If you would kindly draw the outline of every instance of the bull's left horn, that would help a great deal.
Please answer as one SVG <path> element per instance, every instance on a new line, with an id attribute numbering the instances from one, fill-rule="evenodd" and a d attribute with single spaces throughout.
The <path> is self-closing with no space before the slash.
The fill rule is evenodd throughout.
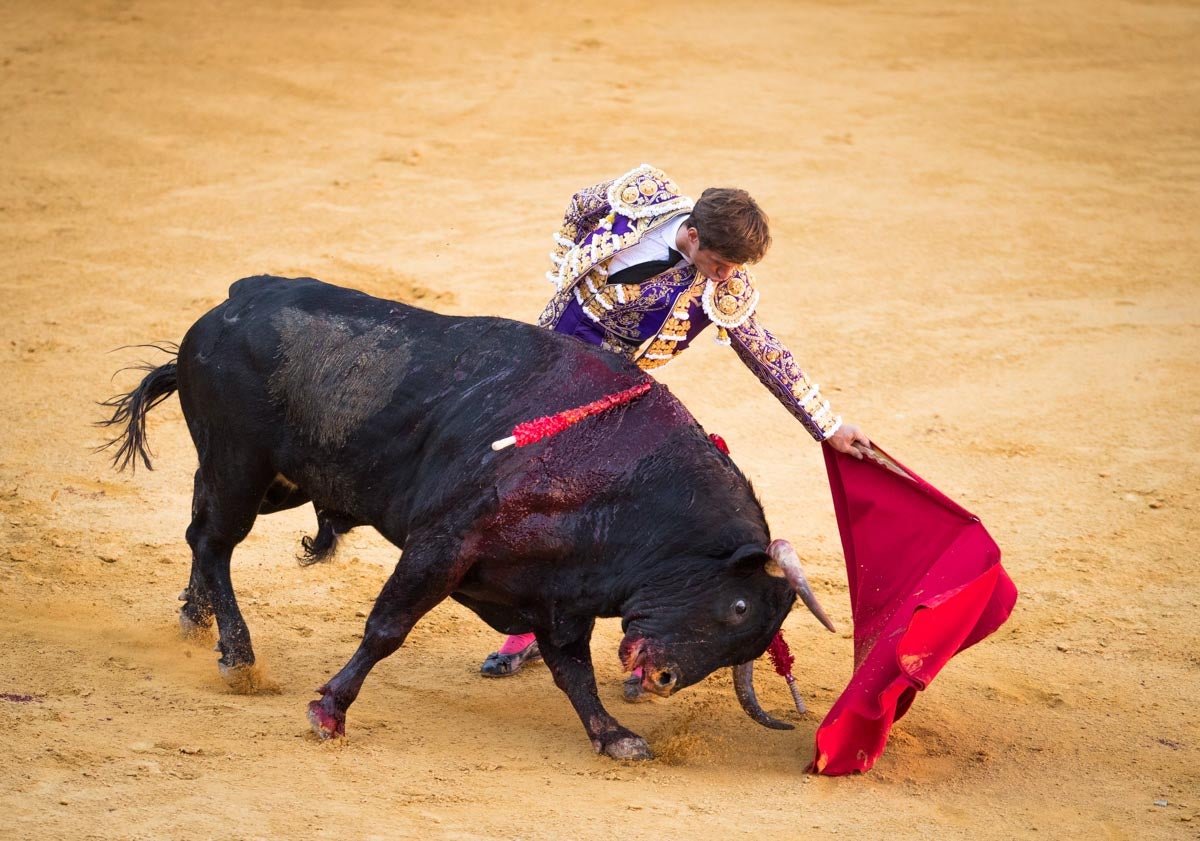
<path id="1" fill-rule="evenodd" d="M 732 667 L 733 678 L 735 693 L 744 711 L 756 722 L 771 729 L 788 730 L 794 729 L 794 725 L 776 719 L 762 709 L 757 699 L 753 684 L 753 661 Z"/>
<path id="2" fill-rule="evenodd" d="M 777 538 L 768 547 L 767 552 L 770 558 L 766 565 L 766 571 L 772 575 L 786 578 L 793 589 L 816 618 L 831 632 L 835 632 L 835 627 L 819 604 L 806 579 L 796 551 L 788 541 Z"/>

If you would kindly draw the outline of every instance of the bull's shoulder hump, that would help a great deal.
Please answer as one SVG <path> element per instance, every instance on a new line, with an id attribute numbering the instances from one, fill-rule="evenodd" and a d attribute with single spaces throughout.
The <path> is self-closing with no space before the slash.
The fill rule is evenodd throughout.
<path id="1" fill-rule="evenodd" d="M 270 275 L 257 275 L 242 278 L 232 283 L 229 288 L 228 295 L 230 299 L 253 294 L 269 286 L 273 286 L 291 281 L 289 279 Z"/>
<path id="2" fill-rule="evenodd" d="M 290 278 L 270 275 L 258 275 L 243 278 L 236 281 L 229 287 L 228 297 L 230 301 L 245 303 L 252 299 L 268 297 L 274 300 L 307 301 L 324 299 L 332 302 L 342 300 L 361 299 L 382 300 L 374 299 L 365 293 L 328 283 L 309 277 Z"/>
<path id="3" fill-rule="evenodd" d="M 200 317 L 185 337 L 184 345 L 199 348 L 204 355 L 214 350 L 217 344 L 239 335 L 251 338 L 253 344 L 274 353 L 263 341 L 270 343 L 284 322 L 318 321 L 327 326 L 354 325 L 356 333 L 371 329 L 374 325 L 391 324 L 418 316 L 418 320 L 446 318 L 399 302 L 374 297 L 359 291 L 330 284 L 311 278 L 289 278 L 266 275 L 241 278 L 230 286 L 228 298 Z"/>
<path id="4" fill-rule="evenodd" d="M 341 292 L 350 293 L 354 291 L 309 277 L 291 278 L 264 274 L 241 278 L 230 285 L 227 298 L 232 301 L 242 301 L 266 295 L 279 295 L 320 294 L 323 290 L 332 293 Z"/>
<path id="5" fill-rule="evenodd" d="M 393 319 L 398 316 L 423 315 L 436 320 L 451 318 L 397 301 L 373 296 L 358 290 L 339 286 L 308 277 L 289 278 L 266 275 L 241 278 L 230 286 L 229 298 L 217 308 L 224 310 L 227 320 L 234 311 L 243 315 L 273 313 L 288 310 L 314 313 L 318 312 L 352 317 L 369 321 Z"/>

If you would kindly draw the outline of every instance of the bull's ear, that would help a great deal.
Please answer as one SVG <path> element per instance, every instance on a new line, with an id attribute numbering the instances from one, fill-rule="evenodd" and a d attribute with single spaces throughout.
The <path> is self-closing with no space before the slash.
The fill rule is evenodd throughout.
<path id="1" fill-rule="evenodd" d="M 764 548 L 753 544 L 748 544 L 740 547 L 731 555 L 728 562 L 730 567 L 743 567 L 750 569 L 763 566 L 771 561 Z"/>

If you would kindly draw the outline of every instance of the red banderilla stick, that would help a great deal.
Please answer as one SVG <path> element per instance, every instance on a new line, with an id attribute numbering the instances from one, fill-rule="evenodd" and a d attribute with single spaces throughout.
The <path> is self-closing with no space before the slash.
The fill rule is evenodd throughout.
<path id="1" fill-rule="evenodd" d="M 588 417 L 629 402 L 646 393 L 651 387 L 651 382 L 647 380 L 635 386 L 620 392 L 614 393 L 582 406 L 521 423 L 514 427 L 511 436 L 491 443 L 492 449 L 497 451 L 512 445 L 525 446 L 555 434 Z"/>
<path id="2" fill-rule="evenodd" d="M 767 651 L 770 659 L 777 673 L 785 678 L 794 700 L 798 712 L 802 715 L 806 713 L 806 708 L 795 682 L 791 667 L 794 662 L 794 658 L 780 631 L 772 641 Z"/>

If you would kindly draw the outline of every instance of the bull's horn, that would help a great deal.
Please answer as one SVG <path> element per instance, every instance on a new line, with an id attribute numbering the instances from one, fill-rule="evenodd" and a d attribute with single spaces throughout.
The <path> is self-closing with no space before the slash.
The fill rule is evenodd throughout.
<path id="1" fill-rule="evenodd" d="M 765 567 L 767 573 L 777 577 L 785 577 L 796 593 L 817 619 L 831 632 L 835 632 L 835 627 L 819 604 L 806 579 L 796 551 L 787 540 L 777 539 L 770 544 L 767 551 L 770 558 Z"/>
<path id="2" fill-rule="evenodd" d="M 753 684 L 753 661 L 732 667 L 734 689 L 739 702 L 747 714 L 756 722 L 771 729 L 788 730 L 794 729 L 794 725 L 775 719 L 759 706 Z"/>

